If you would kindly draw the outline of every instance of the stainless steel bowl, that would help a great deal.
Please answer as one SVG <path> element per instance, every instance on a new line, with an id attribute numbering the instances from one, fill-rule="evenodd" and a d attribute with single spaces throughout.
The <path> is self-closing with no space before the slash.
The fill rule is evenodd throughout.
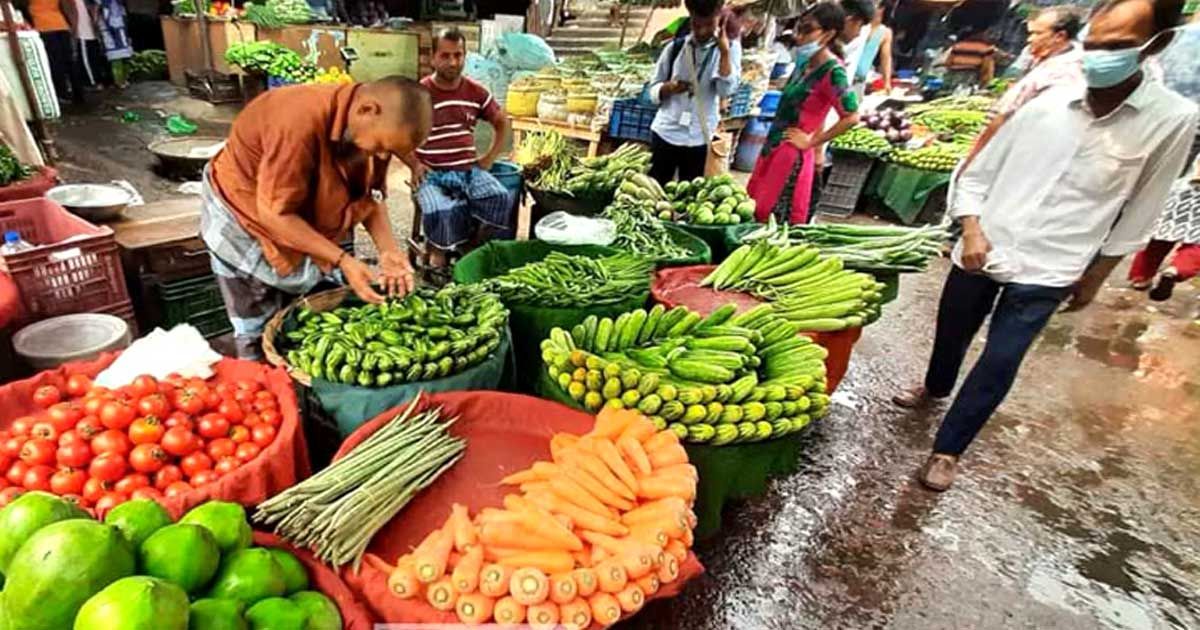
<path id="1" fill-rule="evenodd" d="M 132 200 L 131 194 L 121 187 L 105 184 L 67 184 L 54 187 L 46 193 L 46 197 L 56 202 L 75 214 L 89 221 L 101 222 L 117 219 Z"/>

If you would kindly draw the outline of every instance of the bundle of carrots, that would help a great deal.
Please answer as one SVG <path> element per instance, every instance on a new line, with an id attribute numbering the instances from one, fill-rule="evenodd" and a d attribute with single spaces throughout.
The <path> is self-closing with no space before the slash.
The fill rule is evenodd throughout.
<path id="1" fill-rule="evenodd" d="M 454 611 L 464 624 L 528 624 L 534 628 L 609 626 L 640 609 L 648 597 L 679 577 L 679 570 L 692 544 L 697 473 L 674 431 L 657 431 L 650 421 L 635 411 L 605 408 L 597 417 L 594 429 L 586 435 L 556 434 L 551 441 L 552 462 L 540 462 L 501 481 L 519 487 L 521 493 L 505 496 L 502 509 L 487 508 L 471 518 L 466 507 L 455 504 L 444 526 L 430 533 L 411 553 L 399 558 L 395 566 L 369 554 L 367 560 L 389 574 L 389 590 L 400 598 L 423 598 L 437 610 Z"/>

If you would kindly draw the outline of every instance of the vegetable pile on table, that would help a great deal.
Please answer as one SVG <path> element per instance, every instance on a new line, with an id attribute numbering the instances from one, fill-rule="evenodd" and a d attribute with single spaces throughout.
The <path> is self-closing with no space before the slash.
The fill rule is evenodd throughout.
<path id="1" fill-rule="evenodd" d="M 765 304 L 739 314 L 730 303 L 704 317 L 681 306 L 667 310 L 661 305 L 624 314 L 615 319 L 590 317 L 570 331 L 555 328 L 541 346 L 549 375 L 570 397 L 592 412 L 602 407 L 638 409 L 660 428 L 667 428 L 684 440 L 718 445 L 771 438 L 798 431 L 826 412 L 824 349 L 798 333 L 801 327 L 776 315 L 772 305 Z"/>
<path id="2" fill-rule="evenodd" d="M 782 245 L 760 239 L 752 244 L 742 245 L 701 282 L 701 286 L 709 286 L 718 290 L 742 290 L 771 301 L 776 314 L 791 321 L 799 330 L 809 332 L 828 332 L 863 326 L 879 317 L 883 286 L 869 274 L 845 269 L 843 261 L 839 256 L 823 256 L 816 247 L 800 244 Z"/>
<path id="3" fill-rule="evenodd" d="M 603 211 L 602 216 L 614 222 L 617 236 L 612 246 L 658 261 L 684 259 L 691 255 L 690 251 L 676 243 L 668 229 L 658 217 L 659 212 L 671 212 L 671 204 L 665 200 L 665 194 L 656 181 L 644 174 L 636 174 L 621 183 L 614 201 Z"/>
<path id="4" fill-rule="evenodd" d="M 577 156 L 569 141 L 556 130 L 551 129 L 530 132 L 524 135 L 521 142 L 515 149 L 513 155 L 514 161 L 521 166 L 523 174 L 535 189 L 565 192 L 568 175 L 577 160 Z"/>
<path id="5" fill-rule="evenodd" d="M 343 458 L 308 479 L 262 503 L 255 514 L 256 520 L 275 529 L 283 538 L 300 547 L 310 547 L 321 560 L 336 566 L 352 563 L 356 569 L 371 538 L 419 492 L 431 484 L 462 457 L 466 442 L 448 435 L 448 429 L 457 419 L 442 420 L 440 408 L 413 415 L 419 396 L 403 411 Z"/>
<path id="6" fill-rule="evenodd" d="M 510 270 L 483 283 L 485 287 L 497 294 L 506 302 L 551 307 L 583 307 L 616 304 L 643 294 L 648 290 L 653 263 L 642 257 L 623 253 L 600 258 L 552 252 L 546 258 Z"/>
<path id="7" fill-rule="evenodd" d="M 969 96 L 949 96 L 922 103 L 912 105 L 906 108 L 906 112 L 914 116 L 935 110 L 966 110 L 980 112 L 986 112 L 990 110 L 996 99 L 992 97 L 977 95 Z"/>
<path id="8" fill-rule="evenodd" d="M 161 80 L 167 78 L 167 59 L 165 51 L 158 49 L 149 49 L 136 52 L 127 61 L 128 72 L 130 80 Z"/>
<path id="9" fill-rule="evenodd" d="M 836 256 L 841 258 L 846 268 L 872 272 L 916 272 L 925 270 L 930 258 L 939 255 L 949 235 L 944 229 L 938 226 L 907 227 L 893 226 L 875 226 L 827 223 L 776 227 L 773 218 L 766 226 L 744 235 L 741 242 L 748 243 L 763 239 L 770 239 L 777 243 L 791 241 L 797 243 L 805 243 L 817 247 L 822 256 Z"/>
<path id="10" fill-rule="evenodd" d="M 937 143 L 914 150 L 900 149 L 893 150 L 886 158 L 889 162 L 902 166 L 925 170 L 940 172 L 952 172 L 957 165 L 966 155 L 970 149 L 969 145 L 958 143 Z"/>
<path id="11" fill-rule="evenodd" d="M 461 622 L 472 625 L 493 622 L 506 625 L 528 624 L 535 628 L 565 627 L 574 630 L 609 626 L 641 609 L 647 599 L 680 577 L 680 565 L 688 557 L 696 517 L 692 512 L 698 475 L 674 432 L 658 430 L 636 411 L 605 409 L 598 417 L 594 430 L 583 436 L 556 434 L 551 441 L 552 462 L 537 462 L 529 469 L 506 477 L 502 483 L 520 486 L 520 492 L 505 496 L 502 508 L 484 508 L 472 518 L 465 506 L 455 504 L 444 526 L 433 531 L 410 553 L 397 559 L 394 566 L 368 553 L 368 561 L 389 573 L 388 588 L 399 598 L 424 600 L 437 610 L 454 611 Z"/>
<path id="12" fill-rule="evenodd" d="M 650 160 L 650 151 L 639 144 L 625 143 L 611 154 L 595 157 L 584 158 L 567 173 L 564 192 L 579 196 L 598 196 L 611 195 L 623 181 L 636 174 L 644 174 L 648 171 Z"/>
<path id="13" fill-rule="evenodd" d="M 863 124 L 876 135 L 893 144 L 903 144 L 912 138 L 912 122 L 904 111 L 888 108 L 884 108 L 877 111 L 868 113 L 863 120 Z"/>
<path id="14" fill-rule="evenodd" d="M 230 45 L 225 54 L 225 60 L 232 65 L 237 66 L 247 72 L 263 74 L 288 80 L 293 83 L 304 83 L 313 79 L 317 71 L 316 66 L 304 60 L 298 53 L 287 47 L 268 41 L 254 41 L 252 42 L 240 42 Z"/>
<path id="15" fill-rule="evenodd" d="M 376 305 L 342 307 L 319 313 L 302 307 L 297 314 L 299 327 L 284 334 L 292 346 L 285 346 L 287 361 L 290 366 L 314 378 L 366 387 L 381 387 L 441 378 L 458 373 L 480 363 L 498 349 L 507 324 L 508 312 L 498 298 L 478 285 L 452 285 L 437 290 L 424 286 L 399 299 Z"/>
<path id="16" fill-rule="evenodd" d="M 836 137 L 830 144 L 832 148 L 843 151 L 859 152 L 875 157 L 885 155 L 892 150 L 892 144 L 882 135 L 865 127 L 855 127 Z"/>
<path id="17" fill-rule="evenodd" d="M 174 376 L 162 381 L 143 375 L 117 391 L 93 385 L 89 378 L 77 373 L 68 378 L 64 390 L 49 384 L 34 391 L 34 403 L 43 410 L 33 415 L 15 419 L 7 431 L 0 431 L 0 467 L 7 472 L 0 482 L 0 501 L 6 501 L 26 490 L 50 491 L 100 515 L 131 498 L 157 499 L 191 492 L 191 488 L 207 485 L 258 457 L 260 452 L 274 441 L 282 419 L 276 397 L 254 380 L 214 383 Z"/>
<path id="18" fill-rule="evenodd" d="M 702 225 L 721 225 L 734 224 L 752 220 L 756 206 L 742 185 L 738 183 L 728 173 L 708 178 L 699 177 L 689 181 L 668 182 L 664 189 L 674 210 L 669 215 L 665 212 L 659 213 L 662 219 Z"/>
<path id="19" fill-rule="evenodd" d="M 953 136 L 957 134 L 961 134 L 967 137 L 975 137 L 987 124 L 989 114 L 985 112 L 970 110 L 934 109 L 914 116 L 912 120 L 916 124 L 923 125 L 935 134 Z"/>
<path id="20" fill-rule="evenodd" d="M 341 630 L 343 621 L 337 606 L 326 596 L 309 588 L 309 576 L 303 563 L 286 550 L 251 546 L 252 533 L 241 505 L 214 501 L 197 506 L 175 523 L 159 504 L 145 499 L 130 501 L 109 511 L 101 523 L 90 519 L 78 507 L 44 492 L 31 492 L 18 498 L 0 512 L 0 569 L 6 577 L 0 614 L 0 627 L 27 630 L 91 630 L 130 629 L 181 630 L 211 628 L 272 628 L 298 630 Z"/>

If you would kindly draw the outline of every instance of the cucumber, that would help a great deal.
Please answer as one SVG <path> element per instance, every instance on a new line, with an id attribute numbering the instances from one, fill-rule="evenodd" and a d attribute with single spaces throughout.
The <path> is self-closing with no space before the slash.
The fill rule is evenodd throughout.
<path id="1" fill-rule="evenodd" d="M 669 369 L 671 373 L 681 378 L 707 383 L 725 383 L 733 380 L 735 374 L 732 370 L 700 361 L 691 361 L 684 359 L 680 359 L 670 362 Z"/>
<path id="2" fill-rule="evenodd" d="M 582 340 L 576 340 L 580 347 L 585 349 L 590 350 L 594 347 L 595 334 L 598 326 L 598 317 L 594 315 L 590 315 L 583 321 L 584 334 Z"/>
<path id="3" fill-rule="evenodd" d="M 631 312 L 625 328 L 619 340 L 619 344 L 616 350 L 624 350 L 635 346 L 641 330 L 648 317 L 647 312 L 643 309 L 638 309 Z"/>
<path id="4" fill-rule="evenodd" d="M 687 307 L 677 306 L 668 311 L 660 318 L 652 335 L 656 339 L 667 337 L 670 330 L 684 318 L 689 314 Z"/>
<path id="5" fill-rule="evenodd" d="M 607 351 L 607 346 L 613 330 L 614 324 L 613 319 L 605 317 L 599 320 L 596 332 L 593 339 L 592 350 L 602 352 Z"/>
<path id="6" fill-rule="evenodd" d="M 701 321 L 696 328 L 697 332 L 707 330 L 724 324 L 732 317 L 736 314 L 737 306 L 732 303 L 728 303 L 710 312 L 708 317 Z"/>
<path id="7" fill-rule="evenodd" d="M 824 318 L 818 319 L 800 320 L 795 322 L 800 330 L 808 332 L 830 332 L 839 331 L 849 327 L 849 319 Z"/>
<path id="8" fill-rule="evenodd" d="M 631 315 L 630 313 L 623 313 L 615 320 L 612 333 L 604 350 L 609 352 L 613 351 L 622 350 L 620 343 Z"/>
<path id="9" fill-rule="evenodd" d="M 666 312 L 665 306 L 657 303 L 648 313 L 646 320 L 638 334 L 636 342 L 639 346 L 650 342 L 653 338 L 659 322 Z"/>
<path id="10" fill-rule="evenodd" d="M 667 337 L 672 338 L 680 337 L 691 332 L 702 319 L 700 315 L 690 311 L 668 331 Z"/>

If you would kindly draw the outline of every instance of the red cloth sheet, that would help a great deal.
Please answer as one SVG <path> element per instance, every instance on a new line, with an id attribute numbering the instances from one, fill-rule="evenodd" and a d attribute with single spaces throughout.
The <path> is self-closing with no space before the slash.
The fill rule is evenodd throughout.
<path id="1" fill-rule="evenodd" d="M 6 273 L 0 273 L 0 330 L 6 327 L 13 321 L 19 318 L 23 306 L 19 289 L 11 277 Z"/>

